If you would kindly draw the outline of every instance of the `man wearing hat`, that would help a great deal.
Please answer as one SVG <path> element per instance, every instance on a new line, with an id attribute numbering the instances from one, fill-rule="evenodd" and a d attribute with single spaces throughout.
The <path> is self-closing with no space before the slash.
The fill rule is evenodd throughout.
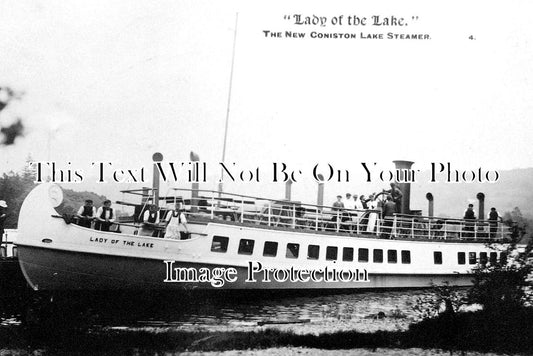
<path id="1" fill-rule="evenodd" d="M 340 217 L 342 214 L 343 209 L 344 211 L 344 204 L 342 201 L 342 197 L 341 195 L 337 195 L 337 201 L 335 201 L 332 205 L 332 216 L 331 221 L 338 224 L 337 217 Z"/>
<path id="2" fill-rule="evenodd" d="M 502 218 L 499 215 L 495 207 L 492 207 L 488 215 L 487 220 L 489 221 L 490 231 L 490 238 L 495 238 L 498 230 L 498 222 L 502 222 Z"/>
<path id="3" fill-rule="evenodd" d="M 77 218 L 78 216 L 79 225 L 90 229 L 92 221 L 96 218 L 96 209 L 93 205 L 93 201 L 90 199 L 86 199 L 84 205 L 80 207 L 77 213 Z"/>
<path id="4" fill-rule="evenodd" d="M 332 204 L 333 208 L 332 210 L 335 211 L 339 211 L 343 209 L 345 207 L 343 202 L 342 201 L 342 197 L 341 195 L 337 195 L 337 201 L 336 201 Z"/>
<path id="5" fill-rule="evenodd" d="M 2 241 L 4 233 L 5 222 L 7 215 L 7 204 L 4 200 L 0 200 L 0 242 Z"/>
<path id="6" fill-rule="evenodd" d="M 148 236 L 157 237 L 159 233 L 158 229 L 160 221 L 160 211 L 157 205 L 151 204 L 148 208 L 143 215 L 143 222 L 142 227 L 140 233 L 141 236 Z"/>
<path id="7" fill-rule="evenodd" d="M 95 229 L 103 231 L 109 231 L 110 226 L 114 223 L 115 219 L 115 215 L 113 209 L 111 206 L 111 200 L 105 200 L 102 207 L 98 208 L 96 215 Z"/>
<path id="8" fill-rule="evenodd" d="M 190 238 L 190 236 L 187 225 L 187 222 L 183 207 L 181 203 L 177 202 L 174 210 L 170 210 L 166 218 L 167 224 L 165 238 L 180 239 L 186 239 Z"/>

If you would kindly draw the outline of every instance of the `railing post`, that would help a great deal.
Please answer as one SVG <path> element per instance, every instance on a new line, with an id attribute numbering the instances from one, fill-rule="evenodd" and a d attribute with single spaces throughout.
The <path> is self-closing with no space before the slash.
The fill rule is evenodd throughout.
<path id="1" fill-rule="evenodd" d="M 428 219 L 428 239 L 431 239 L 431 219 Z"/>
<path id="2" fill-rule="evenodd" d="M 315 209 L 316 213 L 315 218 L 315 230 L 318 231 L 318 224 L 319 218 L 318 213 L 319 211 L 317 206 Z"/>
<path id="3" fill-rule="evenodd" d="M 396 239 L 397 235 L 397 215 L 394 215 L 393 220 L 393 224 L 391 233 Z"/>
<path id="4" fill-rule="evenodd" d="M 268 226 L 271 226 L 271 203 L 269 200 L 268 205 Z"/>
<path id="5" fill-rule="evenodd" d="M 447 222 L 448 221 L 444 220 L 444 238 L 446 241 L 447 237 Z"/>
<path id="6" fill-rule="evenodd" d="M 337 210 L 336 228 L 336 232 L 338 233 L 340 229 L 340 213 L 339 215 L 340 210 Z"/>
<path id="7" fill-rule="evenodd" d="M 244 200 L 245 199 L 241 198 L 241 216 L 240 220 L 242 224 L 244 221 Z"/>
<path id="8" fill-rule="evenodd" d="M 211 192 L 211 215 L 210 213 L 211 219 L 214 219 L 214 213 L 215 205 L 214 194 L 215 193 Z"/>
<path id="9" fill-rule="evenodd" d="M 295 204 L 293 204 L 292 207 L 292 218 L 293 216 L 292 227 L 293 229 L 296 228 L 296 223 L 295 208 Z"/>
<path id="10" fill-rule="evenodd" d="M 360 227 L 359 223 L 360 221 L 358 213 L 356 215 L 355 213 L 356 219 L 356 233 L 359 234 L 360 232 Z"/>
<path id="11" fill-rule="evenodd" d="M 411 225 L 411 238 L 415 238 L 414 227 L 415 227 L 414 218 L 412 218 Z"/>
<path id="12" fill-rule="evenodd" d="M 477 239 L 477 221 L 475 221 L 474 224 L 474 239 Z"/>

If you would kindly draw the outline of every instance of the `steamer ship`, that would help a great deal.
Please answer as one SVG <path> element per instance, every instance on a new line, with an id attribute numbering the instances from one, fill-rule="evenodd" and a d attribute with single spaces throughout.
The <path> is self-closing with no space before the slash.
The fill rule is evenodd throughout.
<path id="1" fill-rule="evenodd" d="M 115 202 L 133 208 L 134 213 L 117 221 L 115 231 L 99 231 L 72 223 L 55 211 L 62 201 L 62 189 L 54 184 L 40 184 L 28 196 L 21 207 L 17 245 L 20 265 L 27 282 L 35 290 L 205 290 L 212 289 L 249 290 L 293 290 L 305 289 L 322 290 L 422 288 L 445 283 L 458 286 L 467 286 L 472 284 L 472 269 L 477 266 L 502 262 L 506 259 L 505 247 L 510 235 L 509 229 L 501 223 L 433 217 L 433 197 L 428 192 L 429 212 L 427 217 L 409 209 L 410 184 L 398 184 L 404 195 L 400 212 L 390 219 L 383 219 L 380 210 L 336 210 L 323 204 L 323 183 L 319 185 L 318 205 L 311 205 L 291 200 L 290 183 L 286 189 L 285 199 L 271 199 L 199 189 L 198 184 L 193 184 L 192 189 L 174 189 L 174 195 L 163 197 L 159 195 L 159 179 L 154 171 L 154 185 L 151 189 L 129 190 L 123 192 L 138 198 L 137 202 Z M 150 236 L 143 236 L 140 216 L 150 204 L 183 202 L 190 236 L 184 240 L 164 238 L 165 224 L 158 225 Z M 220 271 L 232 271 L 225 283 L 213 283 L 213 277 L 224 278 Z M 293 280 L 289 275 L 291 270 L 303 271 L 304 279 Z M 410 168 L 412 161 L 395 161 L 398 170 Z M 170 210 L 168 206 L 159 208 L 161 222 Z M 479 216 L 483 216 L 483 195 L 479 193 Z M 279 274 L 264 281 L 266 272 Z"/>

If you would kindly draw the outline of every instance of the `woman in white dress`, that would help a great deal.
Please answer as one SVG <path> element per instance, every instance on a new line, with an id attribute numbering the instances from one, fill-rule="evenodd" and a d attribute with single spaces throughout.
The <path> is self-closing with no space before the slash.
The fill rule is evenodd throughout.
<path id="1" fill-rule="evenodd" d="M 375 230 L 378 217 L 378 215 L 376 212 L 372 212 L 369 214 L 368 221 L 367 232 L 374 232 Z M 372 210 L 374 210 L 378 209 L 378 201 L 377 201 L 375 193 L 374 193 L 369 196 L 370 201 L 368 203 L 368 208 Z"/>

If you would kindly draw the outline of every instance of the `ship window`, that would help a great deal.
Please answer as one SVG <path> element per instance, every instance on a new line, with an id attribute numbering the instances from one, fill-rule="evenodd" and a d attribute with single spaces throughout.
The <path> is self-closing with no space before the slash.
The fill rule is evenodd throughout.
<path id="1" fill-rule="evenodd" d="M 507 263 L 507 253 L 505 252 L 501 252 L 500 255 L 500 264 L 502 265 L 506 265 Z"/>
<path id="2" fill-rule="evenodd" d="M 13 257 L 18 257 L 18 253 L 17 248 L 15 245 L 12 249 L 12 253 Z"/>
<path id="3" fill-rule="evenodd" d="M 319 246 L 317 245 L 309 245 L 308 248 L 308 259 L 315 260 L 317 260 L 319 257 Z"/>
<path id="4" fill-rule="evenodd" d="M 490 252 L 489 258 L 491 266 L 492 265 L 496 265 L 497 263 L 497 252 Z"/>
<path id="5" fill-rule="evenodd" d="M 480 252 L 479 258 L 480 260 L 480 264 L 484 266 L 486 265 L 488 261 L 487 252 Z"/>
<path id="6" fill-rule="evenodd" d="M 7 251 L 6 247 L 2 247 L 4 246 L 0 247 L 0 257 L 7 257 Z"/>
<path id="7" fill-rule="evenodd" d="M 458 252 L 458 264 L 463 265 L 466 263 L 466 257 L 465 252 Z"/>
<path id="8" fill-rule="evenodd" d="M 227 252 L 228 245 L 229 241 L 229 237 L 219 236 L 213 236 L 212 244 L 211 249 L 212 252 L 218 252 L 222 253 Z"/>
<path id="9" fill-rule="evenodd" d="M 270 257 L 275 257 L 277 254 L 278 243 L 276 242 L 270 241 L 266 241 L 264 245 L 263 256 Z"/>
<path id="10" fill-rule="evenodd" d="M 409 250 L 403 250 L 401 251 L 401 255 L 402 263 L 405 264 L 410 264 L 411 262 L 411 254 Z"/>
<path id="11" fill-rule="evenodd" d="M 343 250 L 343 261 L 353 261 L 354 255 L 354 249 L 350 247 L 344 247 Z"/>
<path id="12" fill-rule="evenodd" d="M 374 249 L 373 252 L 373 262 L 376 263 L 383 263 L 383 250 L 381 249 Z"/>
<path id="13" fill-rule="evenodd" d="M 361 262 L 368 262 L 369 258 L 369 250 L 365 248 L 359 248 L 358 251 L 358 261 Z"/>
<path id="14" fill-rule="evenodd" d="M 440 251 L 434 251 L 434 264 L 442 264 L 442 252 Z"/>
<path id="15" fill-rule="evenodd" d="M 477 261 L 476 256 L 476 252 L 469 252 L 469 264 L 476 264 Z"/>
<path id="16" fill-rule="evenodd" d="M 299 254 L 299 244 L 293 243 L 289 243 L 287 244 L 286 257 L 289 258 L 298 258 Z"/>
<path id="17" fill-rule="evenodd" d="M 395 250 L 388 250 L 387 252 L 388 258 L 388 263 L 397 263 L 397 251 Z"/>
<path id="18" fill-rule="evenodd" d="M 326 260 L 337 260 L 338 254 L 338 247 L 330 246 L 328 246 L 326 250 Z"/>
<path id="19" fill-rule="evenodd" d="M 238 254 L 251 255 L 252 255 L 255 241 L 253 240 L 245 239 L 241 239 L 239 243 L 239 245 Z"/>

